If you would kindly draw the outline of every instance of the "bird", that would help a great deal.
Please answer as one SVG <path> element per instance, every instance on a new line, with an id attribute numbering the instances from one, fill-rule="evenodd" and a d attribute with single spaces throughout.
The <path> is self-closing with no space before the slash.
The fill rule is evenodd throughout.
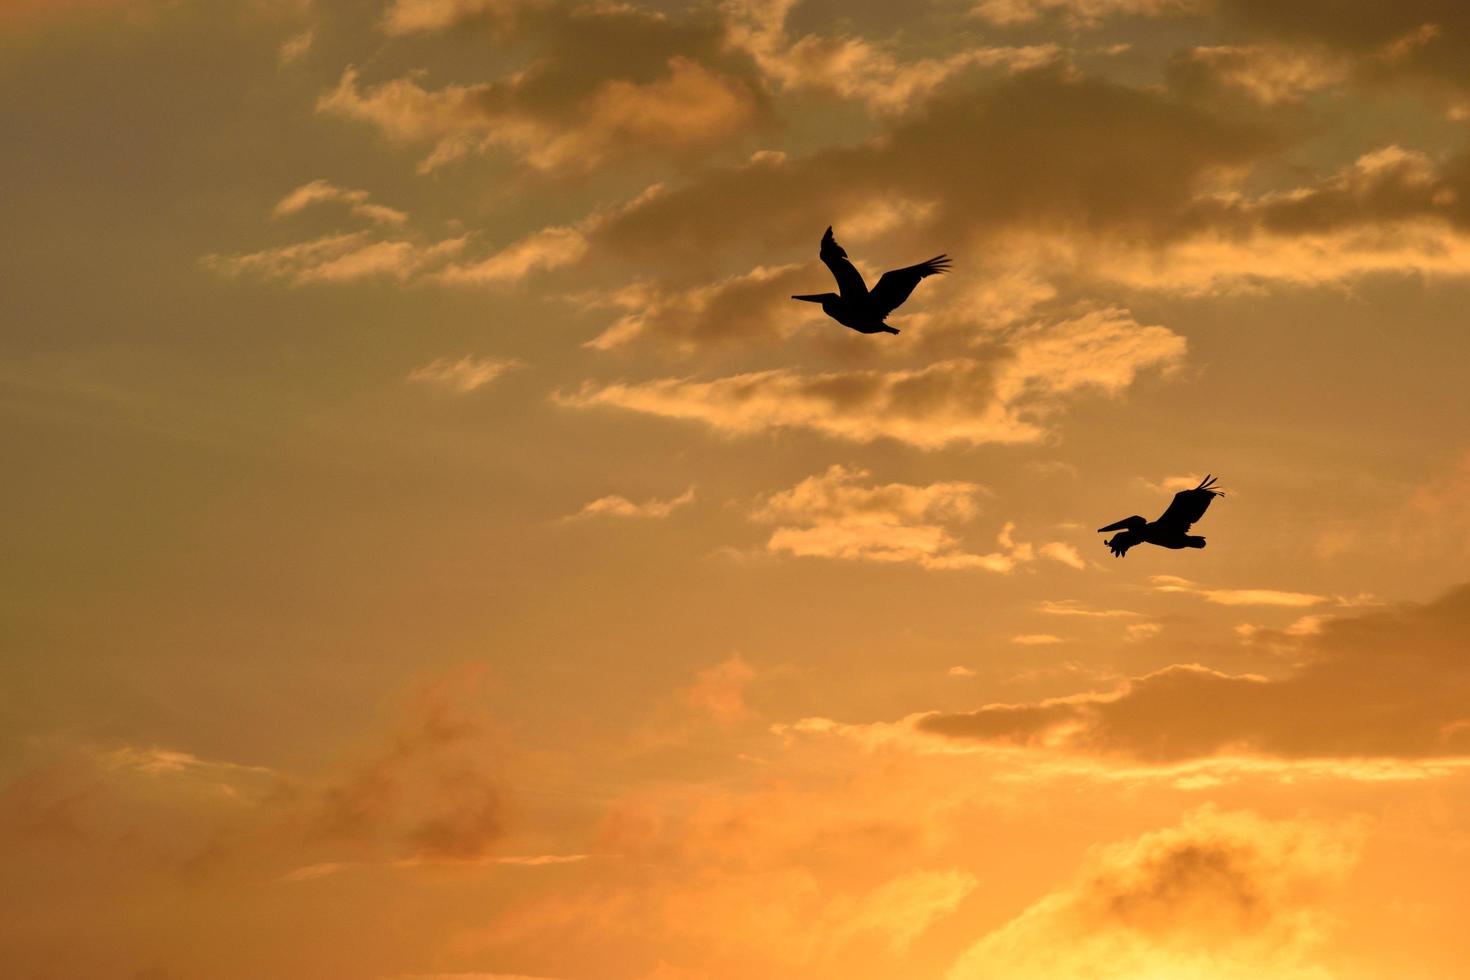
<path id="1" fill-rule="evenodd" d="M 1215 478 L 1208 474 L 1196 488 L 1177 492 L 1166 510 L 1155 522 L 1148 522 L 1143 517 L 1135 515 L 1098 529 L 1098 533 L 1121 531 L 1104 542 L 1116 557 L 1123 557 L 1132 546 L 1147 543 L 1170 549 L 1203 548 L 1207 545 L 1204 536 L 1186 534 L 1191 526 L 1203 516 L 1214 497 L 1224 496 L 1224 492 L 1214 488 Z"/>
<path id="2" fill-rule="evenodd" d="M 841 293 L 829 293 L 793 295 L 793 299 L 821 304 L 824 313 L 844 326 L 864 334 L 888 333 L 899 334 L 898 329 L 885 323 L 886 317 L 906 300 L 920 281 L 929 276 L 948 272 L 950 260 L 943 254 L 918 264 L 884 273 L 870 292 L 861 275 L 849 260 L 846 251 L 836 242 L 830 225 L 821 240 L 819 256 L 831 271 Z"/>

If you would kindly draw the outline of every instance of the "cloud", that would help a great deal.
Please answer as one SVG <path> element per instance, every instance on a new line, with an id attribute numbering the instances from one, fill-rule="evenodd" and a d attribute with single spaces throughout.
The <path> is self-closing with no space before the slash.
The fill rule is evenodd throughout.
<path id="1" fill-rule="evenodd" d="M 463 248 L 468 240 L 465 236 L 426 243 L 408 239 L 392 240 L 376 239 L 371 232 L 362 231 L 327 236 L 299 243 L 235 255 L 209 255 L 202 260 L 205 266 L 228 276 L 255 276 L 266 279 L 283 280 L 293 285 L 338 284 L 369 280 L 409 281 L 427 269 L 440 265 Z"/>
<path id="2" fill-rule="evenodd" d="M 1302 820 L 1268 820 L 1247 811 L 1225 812 L 1206 806 L 1186 816 L 1180 824 L 1095 851 L 1072 883 L 1051 892 L 968 948 L 945 976 L 950 980 L 1004 977 L 1019 980 L 1058 980 L 1103 977 L 1208 977 L 1214 980 L 1246 980 L 1266 976 L 1287 980 L 1326 980 L 1333 975 L 1319 965 L 1334 922 L 1323 909 L 1324 899 L 1340 886 L 1356 863 L 1362 837 L 1361 828 Z"/>
<path id="3" fill-rule="evenodd" d="M 679 697 L 687 706 L 705 715 L 722 727 L 728 728 L 746 719 L 750 713 L 744 694 L 757 672 L 738 653 L 718 665 L 699 671 L 694 683 L 680 692 Z"/>
<path id="4" fill-rule="evenodd" d="M 1021 634 L 1012 637 L 1011 642 L 1020 645 L 1029 646 L 1052 645 L 1065 642 L 1064 638 L 1049 634 Z"/>
<path id="5" fill-rule="evenodd" d="M 929 713 L 915 718 L 917 730 L 946 737 L 1128 756 L 1151 762 L 1170 762 L 1221 755 L 1253 755 L 1289 758 L 1470 758 L 1470 669 L 1461 653 L 1470 641 L 1470 586 L 1460 586 L 1431 603 L 1314 620 L 1310 628 L 1269 634 L 1275 643 L 1292 652 L 1300 666 L 1282 677 L 1224 673 L 1196 664 L 1178 664 L 1132 679 L 1110 692 L 1079 694 L 1032 703 L 987 705 L 969 713 Z"/>
<path id="6" fill-rule="evenodd" d="M 391 35 L 403 35 L 441 31 L 476 20 L 483 19 L 502 24 L 512 22 L 517 15 L 544 5 L 537 0 L 393 0 L 383 15 L 381 25 L 384 32 Z"/>
<path id="7" fill-rule="evenodd" d="M 315 36 L 314 31 L 306 30 L 290 37 L 281 44 L 278 50 L 278 62 L 283 65 L 292 64 L 301 60 L 306 56 L 312 46 Z"/>
<path id="8" fill-rule="evenodd" d="M 1274 606 L 1297 608 L 1318 605 L 1332 601 L 1329 597 L 1312 594 L 1268 589 L 1213 589 L 1200 587 L 1186 579 L 1168 575 L 1150 576 L 1154 592 L 1192 594 L 1212 603 L 1231 606 Z"/>
<path id="9" fill-rule="evenodd" d="M 1001 549 L 984 555 L 966 550 L 958 536 L 958 526 L 970 522 L 979 510 L 977 498 L 986 492 L 977 484 L 959 481 L 937 483 L 923 486 L 904 484 L 872 485 L 870 472 L 836 465 L 821 474 L 809 477 L 790 488 L 767 496 L 751 514 L 752 520 L 778 525 L 765 544 L 768 551 L 799 556 L 885 563 L 912 563 L 928 569 L 953 570 L 978 569 L 1004 573 L 1038 557 L 1035 546 L 1013 540 L 1014 525 L 1007 523 L 996 538 Z"/>
<path id="10" fill-rule="evenodd" d="M 1309 2 L 1282 9 L 1264 0 L 1217 0 L 1218 8 L 1227 19 L 1256 36 L 1294 44 L 1320 45 L 1354 58 L 1354 80 L 1364 85 L 1413 84 L 1429 96 L 1465 92 L 1467 85 L 1461 69 L 1470 47 L 1470 13 L 1461 5 L 1440 0 L 1414 0 L 1393 4 L 1376 3 L 1371 0 L 1345 0 L 1339 3 Z"/>
<path id="11" fill-rule="evenodd" d="M 1141 614 L 1130 610 L 1116 609 L 1097 609 L 1086 606 L 1077 601 L 1078 600 L 1045 600 L 1037 604 L 1036 609 L 1041 612 L 1050 615 L 1096 618 L 1124 618 L 1141 616 Z"/>
<path id="12" fill-rule="evenodd" d="M 973 9 L 974 15 L 998 26 L 1011 27 L 1033 23 L 1046 16 L 1059 16 L 1073 27 L 1097 27 L 1104 19 L 1123 16 L 1156 17 L 1194 13 L 1208 8 L 1207 0 L 980 0 Z"/>
<path id="13" fill-rule="evenodd" d="M 272 210 L 273 217 L 278 218 L 294 215 L 312 206 L 325 203 L 344 203 L 348 205 L 351 214 L 380 224 L 401 225 L 408 219 L 405 213 L 389 207 L 371 202 L 368 191 L 343 188 L 322 179 L 318 179 L 298 187 L 280 200 Z"/>
<path id="14" fill-rule="evenodd" d="M 748 272 L 712 284 L 686 289 L 677 289 L 641 281 L 591 301 L 592 306 L 612 306 L 626 312 L 585 346 L 606 351 L 645 337 L 667 343 L 682 353 L 690 353 L 700 346 L 722 342 L 748 343 L 774 340 L 817 318 L 813 306 L 797 311 L 789 298 L 811 271 L 795 264 L 772 267 L 758 266 Z"/>
<path id="15" fill-rule="evenodd" d="M 101 760 L 104 766 L 111 769 L 133 770 L 150 776 L 221 773 L 226 774 L 235 773 L 272 774 L 272 770 L 265 767 L 245 765 L 235 763 L 203 760 L 191 753 L 154 747 L 144 748 L 132 746 L 123 746 L 102 754 Z"/>
<path id="16" fill-rule="evenodd" d="M 335 87 L 317 100 L 318 111 L 366 123 L 392 142 L 430 148 L 419 169 L 423 173 L 469 155 L 500 151 L 536 172 L 588 173 L 620 157 L 653 155 L 687 159 L 703 155 L 754 129 L 766 116 L 764 98 L 745 63 L 725 52 L 718 23 L 700 11 L 676 18 L 621 4 L 452 4 L 423 2 L 391 8 L 386 23 L 391 32 L 441 27 L 471 15 L 535 15 L 520 39 L 537 53 L 521 69 L 493 81 L 425 88 L 416 74 L 363 86 L 358 69 L 348 68 Z"/>
<path id="17" fill-rule="evenodd" d="M 555 269 L 577 262 L 587 252 L 587 241 L 582 231 L 573 227 L 549 227 L 538 231 L 484 258 L 468 264 L 451 265 L 438 273 L 437 281 L 448 284 L 478 284 L 520 281 L 534 271 Z"/>
<path id="18" fill-rule="evenodd" d="M 808 34 L 792 41 L 785 24 L 797 0 L 735 0 L 727 4 L 730 44 L 749 52 L 765 75 L 784 91 L 815 90 L 862 102 L 877 112 L 902 112 L 925 99 L 960 72 L 972 68 L 996 68 L 1010 72 L 1030 70 L 1057 62 L 1062 54 L 1054 43 L 1020 47 L 974 47 L 946 56 L 904 62 L 874 43 L 859 37 Z"/>
<path id="19" fill-rule="evenodd" d="M 1282 140 L 1259 122 L 1244 123 L 1168 95 L 1042 70 L 936 95 L 916 111 L 884 123 L 874 138 L 854 145 L 828 147 L 802 157 L 767 158 L 737 166 L 711 168 L 600 228 L 593 246 L 602 255 L 637 264 L 686 256 L 701 261 L 754 248 L 771 257 L 792 248 L 809 255 L 812 231 L 832 223 L 842 235 L 842 219 L 880 200 L 899 198 L 933 205 L 929 220 L 910 226 L 894 244 L 914 249 L 939 247 L 958 257 L 997 256 L 995 262 L 1014 269 L 1013 251 L 1027 258 L 1025 268 L 1051 280 L 1053 253 L 1077 237 L 1118 247 L 1131 241 L 1148 253 L 1178 232 L 1195 197 L 1218 185 L 1222 173 L 1249 165 L 1274 152 Z M 750 218 L 733 226 L 727 215 L 743 213 Z M 1029 244 L 1031 237 L 1045 241 L 1045 250 Z M 1070 266 L 1086 272 L 1085 256 Z M 986 260 L 972 257 L 969 269 Z"/>
<path id="20" fill-rule="evenodd" d="M 1163 629 L 1162 624 L 1149 622 L 1130 624 L 1124 629 L 1124 639 L 1128 642 L 1138 642 L 1152 638 L 1158 635 Z"/>
<path id="21" fill-rule="evenodd" d="M 950 667 L 947 672 L 950 676 L 961 677 L 973 677 L 978 674 L 974 669 L 961 665 Z"/>
<path id="22" fill-rule="evenodd" d="M 311 797 L 305 831 L 312 842 L 354 847 L 374 853 L 385 847 L 400 860 L 471 862 L 488 856 L 490 848 L 505 835 L 506 816 L 503 795 L 488 752 L 479 714 L 469 709 L 480 688 L 479 671 L 461 671 L 447 676 L 417 694 L 387 747 L 371 753 Z"/>
<path id="23" fill-rule="evenodd" d="M 412 370 L 407 377 L 407 381 L 443 387 L 460 394 L 467 394 L 487 385 L 505 373 L 521 367 L 521 362 L 511 359 L 499 359 L 466 355 L 457 359 L 442 357 Z"/>
<path id="24" fill-rule="evenodd" d="M 936 829 L 935 784 L 903 773 L 897 780 L 854 767 L 837 775 L 824 766 L 813 774 L 820 785 L 780 777 L 751 786 L 670 785 L 640 790 L 612 804 L 597 835 L 598 852 L 620 855 L 601 880 L 579 880 L 528 897 L 492 920 L 474 937 L 475 947 L 488 950 L 578 948 L 604 958 L 628 952 L 645 964 L 648 949 L 688 970 L 670 976 L 899 976 L 936 925 L 950 919 L 979 885 L 979 879 L 935 846 L 950 833 Z M 950 781 L 944 790 L 963 790 Z"/>
<path id="25" fill-rule="evenodd" d="M 962 357 L 935 362 L 921 368 L 894 370 L 866 369 L 812 373 L 783 368 L 703 381 L 675 377 L 638 383 L 584 384 L 579 392 L 557 394 L 558 402 L 575 407 L 609 406 L 668 418 L 696 420 L 724 433 L 745 435 L 782 428 L 808 429 L 848 441 L 865 442 L 888 438 L 929 450 L 953 444 L 1017 444 L 1038 442 L 1049 434 L 1048 419 L 1062 411 L 1070 398 L 1089 391 L 1114 396 L 1127 388 L 1143 370 L 1167 370 L 1182 361 L 1185 340 L 1165 327 L 1140 325 L 1120 309 L 1087 312 L 1063 322 L 1031 324 L 1013 331 L 989 359 Z"/>
<path id="26" fill-rule="evenodd" d="M 1224 45 L 1192 48 L 1175 57 L 1168 70 L 1171 83 L 1191 93 L 1207 92 L 1213 89 L 1232 88 L 1266 106 L 1299 102 L 1310 93 L 1342 84 L 1348 79 L 1351 65 L 1347 60 L 1320 49 L 1273 45 Z"/>
<path id="27" fill-rule="evenodd" d="M 1470 274 L 1470 238 L 1464 233 L 1470 221 L 1470 162 L 1462 155 L 1438 162 L 1417 151 L 1391 144 L 1362 155 L 1351 164 L 1308 185 L 1251 196 L 1236 193 L 1202 194 L 1181 214 L 1180 231 L 1165 247 L 1151 253 L 1115 248 L 1086 252 L 1094 275 L 1136 288 L 1198 295 L 1258 288 L 1272 284 L 1304 287 L 1329 285 L 1371 275 L 1412 274 L 1435 278 L 1462 278 Z M 1077 261 L 1079 254 L 1058 261 Z"/>
<path id="28" fill-rule="evenodd" d="M 582 507 L 577 513 L 570 516 L 567 520 L 578 520 L 604 516 L 631 518 L 662 519 L 695 500 L 695 489 L 691 487 L 678 496 L 667 500 L 649 499 L 641 503 L 636 503 L 623 496 L 614 494 L 595 499 Z"/>

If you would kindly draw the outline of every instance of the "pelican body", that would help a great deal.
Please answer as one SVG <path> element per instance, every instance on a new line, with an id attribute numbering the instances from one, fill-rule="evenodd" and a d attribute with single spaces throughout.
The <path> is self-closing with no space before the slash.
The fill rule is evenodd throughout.
<path id="1" fill-rule="evenodd" d="M 1202 548 L 1206 547 L 1206 539 L 1202 536 L 1187 534 L 1192 525 L 1202 517 L 1214 497 L 1224 495 L 1223 491 L 1213 489 L 1216 480 L 1208 474 L 1197 488 L 1178 492 L 1165 512 L 1156 521 L 1150 522 L 1141 516 L 1135 515 L 1099 529 L 1099 533 L 1114 531 L 1121 532 L 1104 542 L 1116 557 L 1123 557 L 1131 547 L 1145 543 L 1171 549 Z"/>
<path id="2" fill-rule="evenodd" d="M 899 334 L 899 330 L 885 322 L 887 316 L 905 301 L 923 278 L 948 271 L 949 259 L 942 255 L 916 265 L 884 273 L 870 292 L 859 273 L 849 260 L 845 251 L 835 240 L 830 226 L 822 238 L 819 256 L 832 273 L 839 287 L 840 293 L 828 293 L 793 295 L 793 299 L 821 304 L 825 314 L 842 325 L 864 334 L 886 333 Z"/>

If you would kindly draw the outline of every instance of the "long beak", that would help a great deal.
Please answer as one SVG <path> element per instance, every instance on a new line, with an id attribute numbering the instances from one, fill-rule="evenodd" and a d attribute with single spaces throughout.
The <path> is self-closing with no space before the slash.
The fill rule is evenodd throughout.
<path id="1" fill-rule="evenodd" d="M 824 297 L 820 294 L 808 294 L 806 295 L 791 295 L 792 299 L 818 303 L 822 302 Z"/>

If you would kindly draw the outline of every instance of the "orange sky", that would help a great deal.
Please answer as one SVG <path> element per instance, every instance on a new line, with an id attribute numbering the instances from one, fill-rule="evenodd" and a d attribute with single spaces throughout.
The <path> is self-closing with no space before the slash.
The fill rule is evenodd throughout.
<path id="1" fill-rule="evenodd" d="M 0 959 L 5 977 L 77 980 L 690 980 L 744 978 L 1135 980 L 1470 979 L 1470 664 L 1470 408 L 1465 311 L 1470 304 L 1470 7 L 1441 0 L 934 0 L 913 5 L 797 0 L 617 4 L 590 0 L 79 0 L 0 3 L 0 188 L 0 406 L 7 524 L 0 651 Z M 946 251 L 955 263 L 891 316 L 899 336 L 853 334 L 788 296 L 832 288 L 816 247 L 828 223 L 867 276 Z M 1150 517 L 1209 472 L 1227 492 L 1197 526 L 1208 548 L 1110 555 L 1093 529 L 1136 512 Z"/>

